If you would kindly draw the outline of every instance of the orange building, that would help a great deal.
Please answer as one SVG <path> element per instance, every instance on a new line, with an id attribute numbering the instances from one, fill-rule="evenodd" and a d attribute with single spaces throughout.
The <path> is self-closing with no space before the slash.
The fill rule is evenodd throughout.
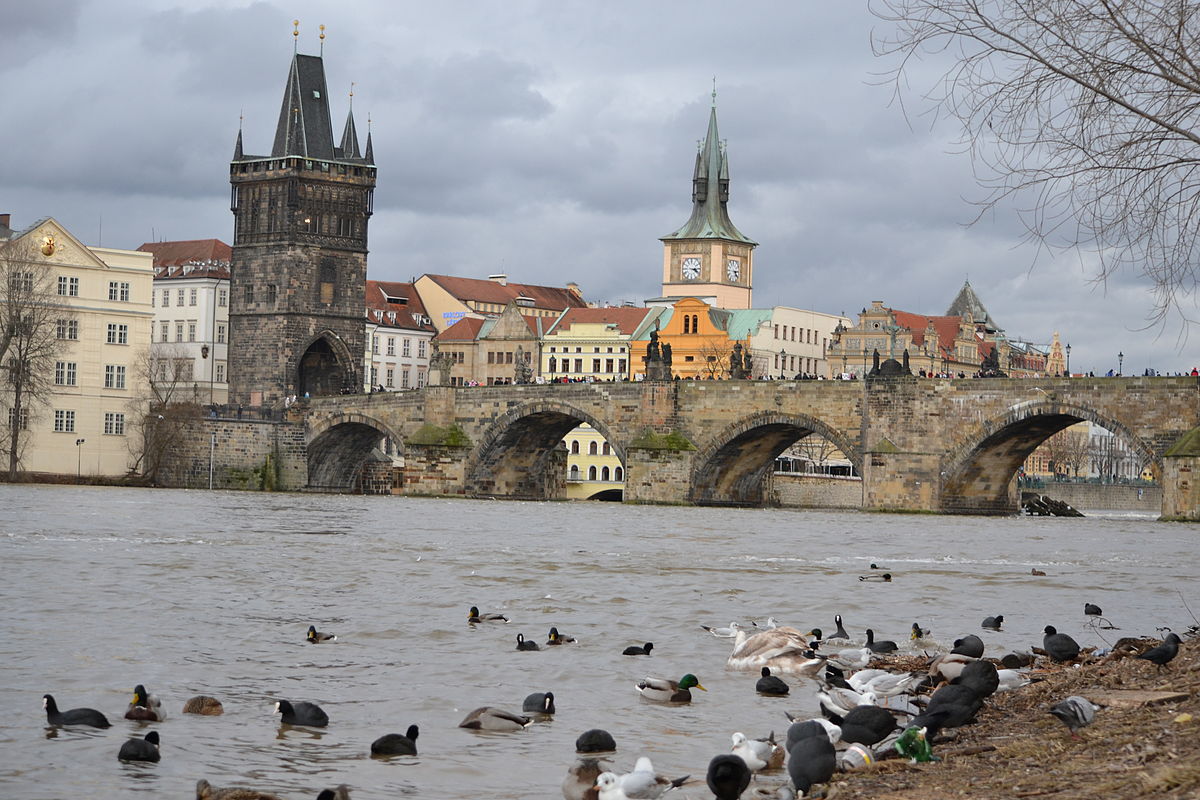
<path id="1" fill-rule="evenodd" d="M 689 297 L 677 301 L 670 316 L 659 331 L 659 343 L 665 349 L 669 344 L 672 355 L 671 372 L 681 379 L 718 379 L 728 377 L 730 356 L 734 342 L 728 335 L 728 322 L 731 316 L 730 312 L 714 308 L 697 298 Z M 640 358 L 635 358 L 635 368 L 644 374 L 645 368 Z M 749 347 L 749 339 L 742 342 L 743 347 Z"/>

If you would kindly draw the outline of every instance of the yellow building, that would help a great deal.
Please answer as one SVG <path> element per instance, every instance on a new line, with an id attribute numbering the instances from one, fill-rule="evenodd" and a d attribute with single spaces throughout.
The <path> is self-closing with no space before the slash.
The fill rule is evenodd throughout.
<path id="1" fill-rule="evenodd" d="M 151 253 L 85 246 L 52 218 L 40 220 L 23 231 L 0 236 L 0 243 L 28 273 L 45 282 L 57 307 L 56 336 L 51 392 L 47 402 L 36 404 L 21 415 L 28 446 L 21 448 L 21 468 L 28 472 L 120 477 L 133 466 L 141 446 L 137 431 L 148 404 L 148 357 L 154 311 L 151 303 L 154 275 Z M 6 423 L 12 418 L 12 397 L 0 395 Z M 7 214 L 0 218 L 0 235 L 8 230 Z"/>
<path id="2" fill-rule="evenodd" d="M 600 433 L 585 423 L 571 431 L 563 440 L 568 450 L 566 496 L 570 499 L 597 499 L 620 500 L 623 494 L 624 482 L 624 468 L 615 452 Z"/>
<path id="3" fill-rule="evenodd" d="M 647 338 L 650 327 L 667 311 L 661 308 L 602 307 L 598 308 L 573 308 L 566 311 L 542 338 L 540 373 L 546 381 L 565 380 L 569 381 L 584 380 L 631 380 L 636 367 L 641 367 L 640 354 L 633 345 L 634 340 Z"/>

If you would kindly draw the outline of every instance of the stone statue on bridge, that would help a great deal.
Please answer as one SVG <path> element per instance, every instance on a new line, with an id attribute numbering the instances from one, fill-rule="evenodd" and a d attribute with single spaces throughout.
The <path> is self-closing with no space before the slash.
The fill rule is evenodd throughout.
<path id="1" fill-rule="evenodd" d="M 522 346 L 518 344 L 516 349 L 514 371 L 514 381 L 518 384 L 528 384 L 532 382 L 533 371 L 526 358 L 526 354 Z"/>
<path id="2" fill-rule="evenodd" d="M 730 361 L 730 378 L 736 380 L 746 379 L 749 373 L 745 366 L 743 355 L 743 348 L 740 342 L 735 342 L 733 346 Z"/>
<path id="3" fill-rule="evenodd" d="M 991 351 L 985 356 L 981 363 L 978 375 L 982 378 L 1002 378 L 1008 376 L 1000 368 L 997 348 L 993 347 Z"/>
<path id="4" fill-rule="evenodd" d="M 650 341 L 647 347 L 647 354 L 644 359 L 645 365 L 645 380 L 670 380 L 672 376 L 671 363 L 671 350 L 669 344 L 663 344 L 660 349 L 658 330 L 654 329 L 650 334 Z"/>

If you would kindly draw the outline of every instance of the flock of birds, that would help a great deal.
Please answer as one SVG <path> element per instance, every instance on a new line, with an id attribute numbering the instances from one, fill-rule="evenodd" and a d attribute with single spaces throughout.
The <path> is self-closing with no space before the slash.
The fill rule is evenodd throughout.
<path id="1" fill-rule="evenodd" d="M 1013 652 L 1000 659 L 1001 667 L 984 658 L 984 642 L 972 633 L 955 640 L 952 648 L 928 659 L 926 669 L 904 672 L 869 666 L 873 659 L 901 650 L 896 641 L 876 639 L 873 629 L 865 629 L 862 641 L 852 640 L 840 615 L 835 615 L 833 633 L 782 626 L 772 617 L 763 625 L 731 623 L 726 627 L 700 626 L 710 635 L 734 642 L 726 665 L 733 670 L 757 670 L 756 692 L 770 696 L 788 696 L 792 688 L 779 674 L 813 681 L 821 715 L 806 719 L 792 713 L 784 742 L 733 732 L 730 751 L 711 758 L 705 782 L 718 800 L 744 798 L 755 773 L 786 767 L 790 783 L 774 789 L 754 788 L 752 797 L 792 798 L 807 795 L 814 785 L 827 783 L 837 771 L 863 768 L 891 750 L 915 762 L 934 761 L 932 742 L 941 731 L 970 723 L 992 693 L 1020 688 L 1035 680 L 1024 670 L 1034 662 L 1032 653 Z M 671 778 L 657 774 L 649 757 L 641 756 L 627 774 L 605 769 L 605 754 L 617 750 L 613 737 L 602 729 L 590 729 L 576 740 L 577 759 L 561 785 L 565 800 L 652 800 L 685 784 L 691 776 Z M 556 712 L 553 692 L 537 692 L 526 696 L 520 713 L 490 706 L 473 709 L 459 724 L 460 728 L 490 731 L 518 731 Z M 647 675 L 635 685 L 644 700 L 669 704 L 690 704 L 693 690 L 707 691 L 690 672 L 677 679 Z M 111 727 L 104 713 L 88 707 L 60 711 L 53 695 L 45 694 L 43 703 L 50 726 Z M 1080 696 L 1068 697 L 1047 710 L 1066 725 L 1072 737 L 1092 722 L 1099 706 Z M 326 727 L 330 717 L 315 703 L 279 699 L 274 708 L 287 726 Z M 413 723 L 404 734 L 390 733 L 371 742 L 372 756 L 416 755 L 419 727 Z M 121 761 L 158 762 L 161 758 L 159 731 L 123 741 L 117 756 Z M 1046 625 L 1040 651 L 1054 662 L 1072 662 L 1082 650 L 1072 637 Z M 124 718 L 159 723 L 167 717 L 161 700 L 138 684 Z M 241 787 L 218 789 L 202 779 L 196 784 L 196 800 L 279 800 L 274 794 Z M 1163 668 L 1176 656 L 1182 641 L 1173 631 L 1158 645 L 1136 657 Z M 517 634 L 518 652 L 567 645 L 577 641 L 551 627 L 544 646 Z M 186 701 L 183 713 L 221 715 L 223 707 L 218 699 L 201 694 Z M 910 649 L 937 648 L 926 629 L 914 621 L 909 636 Z M 507 616 L 470 607 L 468 623 L 508 623 Z M 347 785 L 321 790 L 317 800 L 350 800 Z M 336 641 L 336 636 L 309 626 L 306 639 L 314 644 Z M 1001 631 L 1005 617 L 998 615 L 983 619 L 982 629 Z M 653 643 L 623 649 L 624 656 L 650 655 Z M 1084 614 L 1099 618 L 1101 610 L 1089 602 Z"/>

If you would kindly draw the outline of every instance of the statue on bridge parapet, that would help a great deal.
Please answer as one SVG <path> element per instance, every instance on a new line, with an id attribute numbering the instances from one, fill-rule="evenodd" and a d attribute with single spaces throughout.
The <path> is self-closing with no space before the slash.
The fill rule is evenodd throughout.
<path id="1" fill-rule="evenodd" d="M 907 377 L 912 377 L 908 352 L 906 348 L 902 355 L 902 362 L 891 357 L 881 362 L 881 357 L 877 348 L 873 355 L 873 367 L 866 376 L 868 380 L 881 379 L 891 379 Z"/>
<path id="2" fill-rule="evenodd" d="M 733 346 L 730 362 L 730 378 L 736 380 L 742 380 L 748 378 L 749 372 L 746 366 L 743 356 L 743 348 L 740 342 L 735 342 Z"/>
<path id="3" fill-rule="evenodd" d="M 432 342 L 431 347 L 429 366 L 427 374 L 427 386 L 439 386 L 450 385 L 450 374 L 452 362 L 448 355 L 442 354 L 437 344 Z"/>
<path id="4" fill-rule="evenodd" d="M 991 351 L 986 355 L 981 363 L 978 376 L 982 378 L 1003 378 L 1008 376 L 1000 368 L 997 348 L 993 347 Z"/>
<path id="5" fill-rule="evenodd" d="M 669 344 L 665 344 L 660 347 L 657 328 L 650 332 L 650 341 L 647 346 L 647 354 L 644 358 L 645 366 L 645 380 L 671 380 L 671 352 Z"/>
<path id="6" fill-rule="evenodd" d="M 516 350 L 514 373 L 514 381 L 518 384 L 528 384 L 532 382 L 533 371 L 526 359 L 526 355 L 522 346 L 518 344 Z"/>

